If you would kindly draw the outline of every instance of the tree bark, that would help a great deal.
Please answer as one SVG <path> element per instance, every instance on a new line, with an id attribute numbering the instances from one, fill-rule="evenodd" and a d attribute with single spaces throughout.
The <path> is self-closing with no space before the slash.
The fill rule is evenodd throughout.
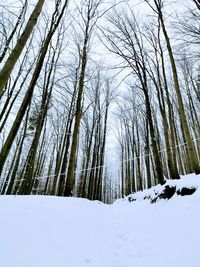
<path id="1" fill-rule="evenodd" d="M 179 83 L 177 70 L 175 61 L 170 41 L 165 25 L 163 15 L 161 10 L 157 10 L 159 11 L 159 17 L 161 25 L 165 39 L 169 56 L 170 61 L 172 69 L 174 84 L 176 94 L 178 102 L 178 107 L 180 120 L 182 125 L 188 149 L 188 154 L 190 159 L 190 163 L 194 170 L 196 174 L 200 174 L 200 166 L 198 162 L 198 159 L 195 147 L 192 139 L 187 120 L 185 113 L 184 106 Z"/>
<path id="2" fill-rule="evenodd" d="M 35 26 L 37 22 L 39 16 L 42 10 L 45 0 L 38 0 L 38 1 L 30 17 L 22 34 L 18 40 L 10 55 L 6 61 L 3 67 L 0 72 L 0 97 L 2 96 L 4 88 L 5 87 L 8 80 L 13 69 L 23 50 Z"/>

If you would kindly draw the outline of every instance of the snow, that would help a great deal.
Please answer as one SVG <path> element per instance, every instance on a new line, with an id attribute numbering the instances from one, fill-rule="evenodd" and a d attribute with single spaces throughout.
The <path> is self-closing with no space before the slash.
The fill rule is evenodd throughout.
<path id="1" fill-rule="evenodd" d="M 175 187 L 176 187 L 176 191 L 180 190 L 184 188 L 196 188 L 198 191 L 200 187 L 200 175 L 190 174 L 182 176 L 181 175 L 181 179 L 177 180 L 167 180 L 166 178 L 166 183 L 163 185 L 162 186 L 159 184 L 155 186 L 150 189 L 143 190 L 130 195 L 123 199 L 123 201 L 127 201 L 128 199 L 133 200 L 142 201 L 146 198 L 147 201 L 150 201 L 155 198 L 160 194 L 161 194 L 166 186 Z M 117 200 L 120 201 L 122 200 Z"/>
<path id="2" fill-rule="evenodd" d="M 161 200 L 153 205 L 146 201 L 141 201 L 130 202 L 126 199 L 117 201 L 112 205 L 106 205 L 100 202 L 74 198 L 63 198 L 36 196 L 0 196 L 0 228 L 1 232 L 0 239 L 0 266 L 5 267 L 88 267 L 128 267 L 132 266 L 139 267 L 200 267 L 199 249 L 200 245 L 200 191 L 199 189 L 192 195 L 183 197 L 175 195 L 169 200 Z M 191 186 L 199 186 L 200 176 L 191 175 L 182 178 L 181 181 L 169 181 L 179 186 L 187 184 Z M 149 191 L 154 191 L 155 187 Z"/>

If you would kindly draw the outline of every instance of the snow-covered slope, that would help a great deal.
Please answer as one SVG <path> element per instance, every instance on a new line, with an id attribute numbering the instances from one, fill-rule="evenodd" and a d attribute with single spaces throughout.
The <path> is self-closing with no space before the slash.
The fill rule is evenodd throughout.
<path id="1" fill-rule="evenodd" d="M 40 197 L 22 197 L 18 196 L 0 197 L 0 267 L 84 267 L 88 266 L 97 267 L 187 267 L 200 267 L 199 253 L 200 243 L 200 193 L 198 188 L 193 195 L 184 197 L 175 195 L 169 200 L 161 200 L 153 205 L 146 201 L 138 201 L 130 202 L 126 200 L 118 201 L 112 205 L 105 205 L 96 201 L 92 202 L 87 200 L 70 198 Z M 187 176 L 188 183 L 198 183 L 199 176 Z"/>

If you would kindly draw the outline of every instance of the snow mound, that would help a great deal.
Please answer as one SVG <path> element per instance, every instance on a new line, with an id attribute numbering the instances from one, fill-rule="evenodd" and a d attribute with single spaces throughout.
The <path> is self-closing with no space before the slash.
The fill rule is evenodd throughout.
<path id="1" fill-rule="evenodd" d="M 128 200 L 130 202 L 147 200 L 151 202 L 149 203 L 154 203 L 162 199 L 171 199 L 172 197 L 183 196 L 187 196 L 196 193 L 196 195 L 200 197 L 200 175 L 190 174 L 188 175 L 182 176 L 181 179 L 175 180 L 167 180 L 165 184 L 164 185 L 160 185 L 160 184 L 149 189 L 144 190 L 130 195 L 125 198 L 124 201 Z"/>

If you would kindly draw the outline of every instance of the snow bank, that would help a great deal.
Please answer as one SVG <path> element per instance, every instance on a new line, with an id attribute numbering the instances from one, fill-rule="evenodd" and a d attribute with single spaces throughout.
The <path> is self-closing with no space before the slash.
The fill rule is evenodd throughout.
<path id="1" fill-rule="evenodd" d="M 31 196 L 27 197 L 16 196 L 0 196 L 0 228 L 1 232 L 0 239 L 0 266 L 5 267 L 94 267 L 128 267 L 132 266 L 139 267 L 200 267 L 199 259 L 200 233 L 199 229 L 200 221 L 200 199 L 198 189 L 194 194 L 186 197 L 174 196 L 168 201 L 162 200 L 153 205 L 146 201 L 136 201 L 131 203 L 127 201 L 119 201 L 111 205 L 106 205 L 96 201 L 92 202 L 84 199 L 64 198 Z M 177 183 L 189 186 L 200 186 L 197 176 L 190 184 L 189 175 Z M 169 183 L 174 183 L 178 186 L 176 182 L 170 180 Z"/>
<path id="2" fill-rule="evenodd" d="M 146 200 L 152 202 L 150 203 L 154 203 L 162 199 L 171 199 L 171 197 L 173 197 L 191 195 L 195 193 L 196 196 L 200 196 L 200 175 L 190 174 L 189 175 L 181 176 L 181 179 L 177 180 L 167 180 L 165 184 L 161 186 L 160 184 L 149 189 L 144 190 L 130 195 L 123 199 L 123 201 L 127 201 L 128 200 L 129 202 L 136 201 L 141 201 Z M 122 200 L 117 200 L 120 201 Z"/>

